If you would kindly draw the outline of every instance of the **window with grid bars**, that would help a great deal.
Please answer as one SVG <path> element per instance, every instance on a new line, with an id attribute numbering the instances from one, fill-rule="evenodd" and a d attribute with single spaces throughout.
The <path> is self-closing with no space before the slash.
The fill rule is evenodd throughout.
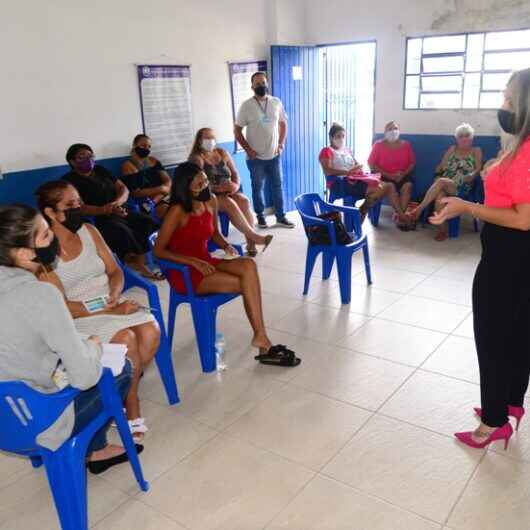
<path id="1" fill-rule="evenodd" d="M 404 100 L 404 109 L 495 109 L 501 106 L 503 99 L 503 91 L 510 76 L 513 71 L 530 67 L 530 30 L 490 32 L 412 38 L 407 39 Z"/>

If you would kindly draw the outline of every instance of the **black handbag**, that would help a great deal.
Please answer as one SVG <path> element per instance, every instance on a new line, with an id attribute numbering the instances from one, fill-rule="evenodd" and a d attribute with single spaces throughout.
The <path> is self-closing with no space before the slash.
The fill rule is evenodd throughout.
<path id="1" fill-rule="evenodd" d="M 318 215 L 319 218 L 328 221 L 332 221 L 335 232 L 335 236 L 337 244 L 342 245 L 352 244 L 353 240 L 342 221 L 340 213 L 336 211 L 328 212 Z M 332 244 L 328 228 L 328 226 L 318 225 L 314 225 L 307 228 L 307 234 L 310 244 L 315 245 L 330 245 Z"/>

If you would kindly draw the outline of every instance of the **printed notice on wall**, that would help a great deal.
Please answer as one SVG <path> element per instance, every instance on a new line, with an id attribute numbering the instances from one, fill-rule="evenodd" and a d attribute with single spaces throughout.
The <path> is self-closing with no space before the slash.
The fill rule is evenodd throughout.
<path id="1" fill-rule="evenodd" d="M 153 154 L 166 166 L 174 165 L 187 159 L 191 147 L 193 135 L 191 95 L 191 66 L 151 65 L 137 65 L 138 73 L 142 116 L 144 131 L 152 140 L 153 146 Z"/>
<path id="2" fill-rule="evenodd" d="M 243 101 L 253 96 L 253 92 L 251 88 L 251 80 L 252 74 L 258 71 L 267 73 L 267 61 L 250 61 L 248 62 L 239 62 L 229 63 L 229 71 L 232 101 L 233 119 L 235 120 L 239 109 Z M 236 143 L 234 147 L 234 151 L 241 149 Z"/>

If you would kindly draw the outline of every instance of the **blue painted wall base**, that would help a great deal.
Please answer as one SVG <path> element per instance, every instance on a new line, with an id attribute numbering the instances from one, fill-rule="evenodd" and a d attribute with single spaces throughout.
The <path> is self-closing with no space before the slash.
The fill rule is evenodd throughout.
<path id="1" fill-rule="evenodd" d="M 34 191 L 38 186 L 47 181 L 61 178 L 69 169 L 67 164 L 43 168 L 6 173 L 0 183 L 0 204 L 19 202 L 34 205 L 35 203 Z M 454 137 L 449 135 L 429 135 L 403 134 L 402 138 L 410 142 L 416 154 L 417 164 L 414 174 L 416 182 L 415 190 L 417 195 L 422 195 L 432 183 L 435 169 L 447 148 L 454 143 Z M 252 190 L 249 172 L 246 163 L 246 156 L 244 152 L 233 153 L 233 142 L 225 142 L 218 144 L 230 153 L 240 174 L 243 189 L 247 196 L 251 198 Z M 500 147 L 499 136 L 475 136 L 475 144 L 482 148 L 485 161 L 496 156 Z M 109 169 L 114 175 L 119 175 L 121 165 L 127 156 L 104 159 L 98 159 L 97 162 Z M 272 204 L 269 191 L 265 189 L 265 202 L 268 207 Z M 287 173 L 283 179 L 288 182 L 296 177 Z M 317 160 L 318 152 L 310 154 Z M 382 138 L 383 134 L 376 134 L 376 139 Z"/>
<path id="2" fill-rule="evenodd" d="M 41 168 L 5 173 L 0 181 L 0 204 L 13 203 L 23 203 L 35 206 L 35 202 L 34 192 L 40 185 L 47 181 L 59 179 L 69 171 L 69 166 L 66 164 Z M 240 175 L 243 189 L 250 198 L 252 189 L 244 152 L 233 153 L 233 142 L 226 142 L 219 145 L 230 153 L 233 158 Z M 97 163 L 102 165 L 115 175 L 121 175 L 121 165 L 129 157 L 125 156 L 102 159 L 96 159 Z M 266 200 L 267 205 L 271 204 L 271 200 Z M 173 173 L 171 168 L 169 172 L 172 177 Z"/>

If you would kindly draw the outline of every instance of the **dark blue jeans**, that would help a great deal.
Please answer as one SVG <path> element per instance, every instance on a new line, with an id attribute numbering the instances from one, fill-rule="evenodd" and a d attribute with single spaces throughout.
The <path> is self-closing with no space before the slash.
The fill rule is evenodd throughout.
<path id="1" fill-rule="evenodd" d="M 273 205 L 275 209 L 275 213 L 278 220 L 283 219 L 285 214 L 284 212 L 282 182 L 282 178 L 281 161 L 279 156 L 269 160 L 253 159 L 247 159 L 247 166 L 250 172 L 252 187 L 253 206 L 257 215 L 262 216 L 265 208 L 263 198 L 263 184 L 265 181 L 269 183 L 271 188 Z"/>
<path id="2" fill-rule="evenodd" d="M 74 401 L 75 421 L 72 436 L 82 431 L 96 416 L 102 412 L 103 406 L 100 393 L 99 388 L 96 386 L 88 390 L 82 392 L 76 397 Z M 115 378 L 117 389 L 123 401 L 127 395 L 131 384 L 131 378 L 132 368 L 130 363 L 127 359 L 122 373 Z M 88 448 L 87 456 L 96 451 L 101 450 L 108 445 L 107 434 L 111 422 L 109 422 L 96 432 Z"/>

